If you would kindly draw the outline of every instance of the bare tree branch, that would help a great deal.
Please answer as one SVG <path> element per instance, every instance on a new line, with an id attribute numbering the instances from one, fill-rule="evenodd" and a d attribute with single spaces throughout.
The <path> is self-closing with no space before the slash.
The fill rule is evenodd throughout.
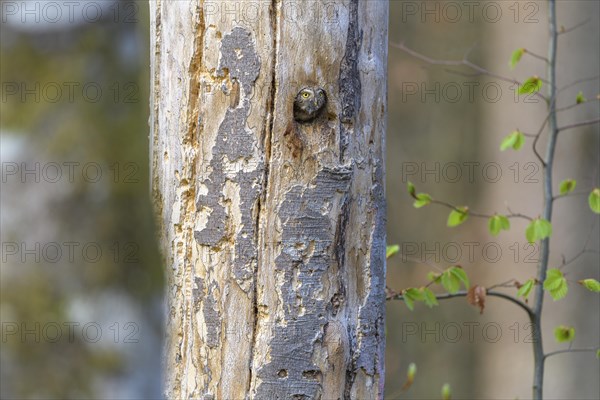
<path id="1" fill-rule="evenodd" d="M 596 124 L 600 122 L 600 118 L 596 119 L 584 121 L 567 125 L 558 128 L 556 129 L 560 132 L 570 129 L 578 127 L 592 125 Z"/>
<path id="2" fill-rule="evenodd" d="M 556 91 L 559 93 L 563 91 L 580 83 L 588 82 L 589 81 L 598 80 L 600 77 L 600 75 L 596 75 L 591 77 L 579 79 L 564 86 Z"/>
<path id="3" fill-rule="evenodd" d="M 544 355 L 544 359 L 546 359 L 552 356 L 559 354 L 565 353 L 586 352 L 594 352 L 598 350 L 598 348 L 578 348 L 574 349 L 568 349 L 555 351 L 548 353 Z"/>
<path id="4" fill-rule="evenodd" d="M 561 270 L 566 266 L 573 262 L 581 256 L 586 253 L 598 253 L 598 251 L 588 249 L 588 245 L 596 224 L 595 219 L 594 222 L 591 226 L 589 230 L 585 241 L 583 245 L 581 250 L 569 260 L 567 261 L 565 256 L 562 254 L 562 264 L 557 268 Z"/>
<path id="5" fill-rule="evenodd" d="M 479 75 L 486 75 L 502 81 L 522 86 L 523 82 L 494 73 L 478 65 L 473 63 L 466 58 L 471 49 L 465 55 L 462 60 L 445 60 L 433 59 L 407 47 L 403 42 L 399 43 L 390 43 L 390 45 L 406 52 L 414 57 L 433 65 L 460 66 L 465 66 L 478 72 Z M 546 97 L 539 92 L 535 92 L 535 95 L 547 101 Z"/>
<path id="6" fill-rule="evenodd" d="M 443 269 L 432 263 L 427 260 L 422 260 L 412 257 L 406 255 L 402 253 L 398 253 L 402 258 L 404 262 L 404 260 L 412 262 L 418 264 L 424 264 L 440 272 L 443 272 Z"/>
<path id="7" fill-rule="evenodd" d="M 600 101 L 600 97 L 594 99 L 578 103 L 571 104 L 570 106 L 566 106 L 561 108 L 557 108 L 556 111 L 556 112 L 560 112 L 568 110 L 584 104 L 587 104 L 592 101 Z"/>
<path id="8" fill-rule="evenodd" d="M 560 35 L 568 33 L 573 31 L 582 26 L 586 24 L 591 20 L 589 18 L 577 24 L 572 27 L 568 28 L 564 28 L 562 25 L 561 28 L 558 32 L 557 35 Z"/>
<path id="9" fill-rule="evenodd" d="M 549 60 L 545 57 L 532 52 L 530 50 L 526 49 L 524 49 L 524 51 L 525 53 L 530 55 L 533 57 L 543 61 L 548 64 L 549 62 Z"/>

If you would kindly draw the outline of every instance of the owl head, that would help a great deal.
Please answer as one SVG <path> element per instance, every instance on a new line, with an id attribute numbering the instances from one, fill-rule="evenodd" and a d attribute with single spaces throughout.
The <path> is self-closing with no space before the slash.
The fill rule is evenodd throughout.
<path id="1" fill-rule="evenodd" d="M 294 101 L 294 119 L 299 122 L 308 122 L 318 117 L 324 108 L 327 102 L 327 98 L 325 90 L 319 87 L 304 87 L 297 94 Z"/>

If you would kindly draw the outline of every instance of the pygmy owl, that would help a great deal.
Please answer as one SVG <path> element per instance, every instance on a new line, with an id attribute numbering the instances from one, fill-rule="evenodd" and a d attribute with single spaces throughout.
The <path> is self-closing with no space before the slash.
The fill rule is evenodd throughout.
<path id="1" fill-rule="evenodd" d="M 303 87 L 296 96 L 294 102 L 294 119 L 299 122 L 309 122 L 316 119 L 325 107 L 327 100 L 326 92 L 321 87 Z"/>

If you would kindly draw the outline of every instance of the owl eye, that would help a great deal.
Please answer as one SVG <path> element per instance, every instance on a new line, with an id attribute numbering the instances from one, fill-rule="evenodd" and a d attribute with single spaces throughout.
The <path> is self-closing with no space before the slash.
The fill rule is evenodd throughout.
<path id="1" fill-rule="evenodd" d="M 303 98 L 308 98 L 310 97 L 310 93 L 306 92 L 303 92 L 302 95 Z"/>

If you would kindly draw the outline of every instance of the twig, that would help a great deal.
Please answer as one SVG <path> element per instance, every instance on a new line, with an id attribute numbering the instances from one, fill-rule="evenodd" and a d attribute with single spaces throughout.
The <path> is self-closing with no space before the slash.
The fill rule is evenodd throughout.
<path id="1" fill-rule="evenodd" d="M 525 53 L 530 55 L 533 57 L 541 60 L 548 64 L 549 62 L 549 60 L 545 57 L 532 52 L 530 50 L 526 49 L 524 49 L 524 51 Z"/>
<path id="2" fill-rule="evenodd" d="M 558 108 L 554 111 L 559 112 L 560 112 L 568 110 L 576 107 L 581 105 L 589 103 L 591 101 L 600 101 L 600 98 L 597 98 L 593 99 L 579 103 L 575 103 L 569 106 L 561 107 L 563 108 Z"/>
<path id="3" fill-rule="evenodd" d="M 544 355 L 544 359 L 548 358 L 555 355 L 564 353 L 585 352 L 594 352 L 598 350 L 598 348 L 577 348 L 575 349 L 571 349 L 559 350 L 548 353 Z"/>
<path id="4" fill-rule="evenodd" d="M 516 280 L 515 279 L 511 279 L 504 282 L 490 286 L 487 290 L 491 290 L 495 288 L 500 288 L 498 287 L 505 288 L 514 287 L 515 285 Z"/>
<path id="5" fill-rule="evenodd" d="M 543 122 L 535 136 L 535 138 L 532 144 L 532 148 L 534 153 L 544 168 L 546 167 L 546 162 L 539 152 L 538 152 L 536 147 L 540 137 L 552 113 L 550 110 L 545 118 Z M 554 104 L 554 98 L 550 104 L 550 108 L 552 108 Z"/>
<path id="6" fill-rule="evenodd" d="M 486 294 L 489 296 L 502 298 L 511 302 L 516 305 L 517 305 L 523 309 L 527 314 L 530 319 L 532 319 L 534 315 L 532 309 L 527 305 L 523 302 L 511 296 L 501 292 L 492 291 L 488 291 Z"/>
<path id="7" fill-rule="evenodd" d="M 536 134 L 532 134 L 524 132 L 521 131 L 522 134 L 527 137 L 532 137 L 534 138 L 538 136 Z"/>
<path id="8" fill-rule="evenodd" d="M 580 83 L 588 82 L 589 81 L 596 80 L 600 78 L 600 75 L 596 75 L 591 77 L 579 79 L 566 85 L 559 89 L 558 89 L 557 93 L 559 93 L 567 89 Z"/>
<path id="9" fill-rule="evenodd" d="M 557 268 L 562 270 L 563 268 L 573 262 L 582 255 L 586 253 L 597 253 L 597 251 L 593 250 L 587 248 L 588 245 L 596 224 L 595 221 L 591 226 L 589 231 L 588 232 L 586 239 L 582 248 L 578 253 L 569 260 L 567 261 L 563 254 L 562 259 L 562 264 Z"/>
<path id="10" fill-rule="evenodd" d="M 580 251 L 568 261 L 564 258 L 562 264 L 557 268 L 562 270 L 564 267 L 570 264 L 584 254 L 589 253 L 596 253 L 598 252 L 590 249 L 583 249 Z"/>
<path id="11" fill-rule="evenodd" d="M 488 72 L 480 72 L 468 73 L 454 70 L 450 69 L 444 69 L 444 71 L 458 75 L 468 77 L 477 77 L 483 75 L 487 75 L 491 76 L 494 75 Z M 522 85 L 522 83 L 516 80 L 511 79 L 511 78 L 496 76 L 499 79 L 501 79 L 511 83 L 516 84 L 520 86 Z M 547 80 L 540 77 L 537 78 L 545 84 L 550 84 Z"/>
<path id="12" fill-rule="evenodd" d="M 521 86 L 524 84 L 517 80 L 493 73 L 486 69 L 469 61 L 466 57 L 471 50 L 465 54 L 462 60 L 440 60 L 431 58 L 411 49 L 402 42 L 400 43 L 390 43 L 391 46 L 402 50 L 416 58 L 417 58 L 429 64 L 434 65 L 459 66 L 465 66 L 476 71 L 480 74 L 489 76 L 500 80 L 506 82 Z M 546 97 L 539 92 L 535 92 L 535 95 L 547 101 Z"/>
<path id="13" fill-rule="evenodd" d="M 571 124 L 561 127 L 557 128 L 557 131 L 561 132 L 570 129 L 583 126 L 593 125 L 600 122 L 600 117 L 599 119 L 589 120 Z"/>
<path id="14" fill-rule="evenodd" d="M 565 34 L 570 32 L 586 24 L 591 20 L 589 18 L 577 24 L 570 28 L 566 29 L 565 28 L 561 26 L 561 30 L 556 34 L 558 35 Z"/>
<path id="15" fill-rule="evenodd" d="M 464 212 L 460 208 L 444 201 L 433 199 L 431 201 L 432 204 L 438 204 L 454 210 L 460 212 Z M 466 213 L 467 215 L 480 218 L 484 218 L 489 219 L 497 214 L 486 214 L 472 211 L 469 209 Z M 511 213 L 503 216 L 510 218 L 521 218 L 530 221 L 534 219 L 524 214 L 516 213 Z"/>
<path id="16" fill-rule="evenodd" d="M 585 195 L 589 195 L 589 190 L 588 192 L 582 191 L 576 191 L 572 192 L 561 194 L 554 196 L 553 195 L 553 200 L 556 200 L 568 197 L 575 196 Z"/>
<path id="17" fill-rule="evenodd" d="M 530 318 L 533 316 L 533 311 L 526 304 L 519 300 L 511 296 L 501 292 L 492 291 L 486 290 L 486 294 L 489 296 L 502 298 L 509 301 L 523 309 L 527 313 Z M 436 294 L 436 300 L 442 300 L 461 297 L 465 297 L 468 295 L 468 291 L 457 291 L 459 292 L 452 293 Z M 403 300 L 404 296 L 400 293 L 394 292 L 394 294 L 386 299 L 388 300 Z"/>
<path id="18" fill-rule="evenodd" d="M 399 252 L 398 255 L 402 257 L 403 260 L 413 262 L 419 264 L 424 264 L 433 268 L 440 272 L 443 272 L 443 269 L 439 268 L 436 264 L 431 263 L 427 260 L 420 260 L 416 258 L 408 256 L 404 254 Z"/>
<path id="19" fill-rule="evenodd" d="M 512 218 L 510 217 L 519 218 L 525 219 L 529 221 L 530 221 L 534 220 L 532 218 L 526 215 L 520 213 L 516 213 L 512 211 L 508 205 L 506 207 L 509 213 L 507 216 L 507 218 Z"/>

